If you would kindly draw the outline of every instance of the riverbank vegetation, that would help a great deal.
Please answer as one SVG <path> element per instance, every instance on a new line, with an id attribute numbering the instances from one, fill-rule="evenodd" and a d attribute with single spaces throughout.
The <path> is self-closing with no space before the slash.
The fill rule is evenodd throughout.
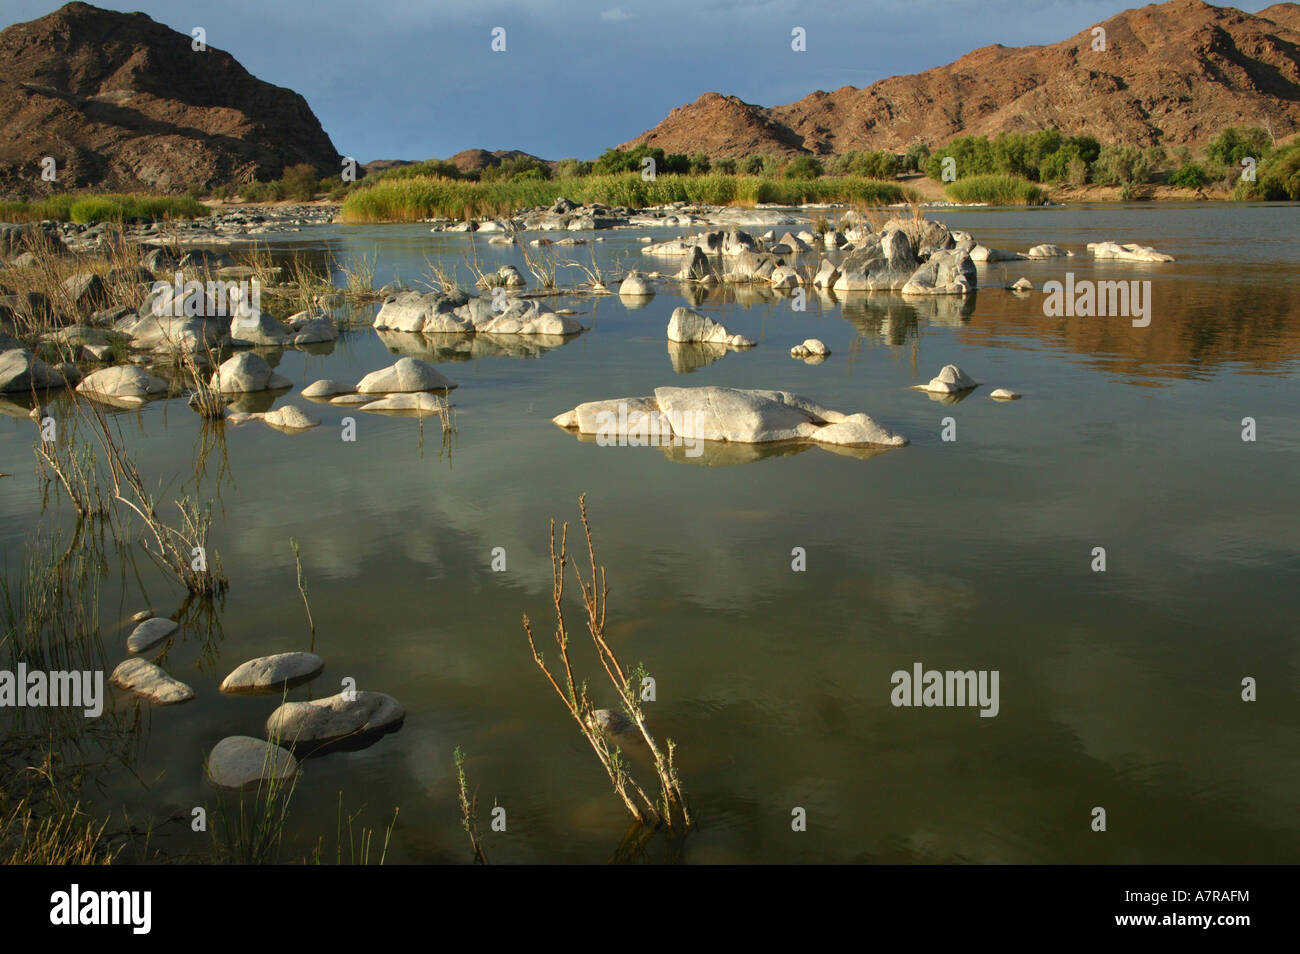
<path id="1" fill-rule="evenodd" d="M 1103 186 L 1118 187 L 1120 200 L 1143 197 L 1143 187 L 1165 185 L 1198 190 L 1214 190 L 1233 200 L 1300 200 L 1300 144 L 1278 145 L 1267 129 L 1256 127 L 1225 127 L 1197 155 L 1185 146 L 1167 150 L 1162 147 L 1102 144 L 1093 136 L 1066 136 L 1054 128 L 1032 133 L 1004 133 L 995 137 L 977 136 L 957 137 L 932 152 L 924 162 L 927 177 L 947 184 L 945 192 L 956 201 L 998 201 L 1010 197 L 1033 194 L 1032 185 L 1066 187 Z M 992 184 L 992 176 L 1003 177 L 995 188 Z"/>
<path id="2" fill-rule="evenodd" d="M 192 196 L 166 196 L 131 194 L 86 194 L 68 193 L 30 200 L 0 201 L 0 222 L 23 223 L 51 220 L 80 223 L 103 222 L 128 222 L 136 220 L 192 219 L 209 215 L 209 209 Z"/>
<path id="3" fill-rule="evenodd" d="M 857 177 L 827 178 L 779 178 L 711 173 L 701 175 L 659 174 L 649 180 L 634 172 L 567 179 L 526 178 L 487 182 L 429 176 L 407 176 L 381 180 L 372 185 L 354 189 L 343 202 L 342 217 L 344 222 L 413 221 L 434 218 L 462 219 L 482 216 L 507 214 L 521 209 L 550 206 L 562 196 L 582 204 L 597 203 L 635 208 L 682 202 L 717 205 L 798 204 L 841 202 L 873 205 L 902 203 L 913 195 L 901 184 Z"/>

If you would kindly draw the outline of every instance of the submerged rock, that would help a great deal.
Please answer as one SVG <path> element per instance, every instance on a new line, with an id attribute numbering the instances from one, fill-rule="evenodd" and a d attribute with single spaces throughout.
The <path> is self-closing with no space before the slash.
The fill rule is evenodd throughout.
<path id="1" fill-rule="evenodd" d="M 324 661 L 319 655 L 307 652 L 287 652 L 255 658 L 238 665 L 220 684 L 220 691 L 234 694 L 284 690 L 313 679 L 324 670 Z"/>
<path id="2" fill-rule="evenodd" d="M 192 688 L 176 679 L 152 662 L 137 657 L 125 660 L 115 668 L 109 679 L 113 685 L 143 697 L 159 705 L 169 705 L 183 703 L 196 697 Z"/>
<path id="3" fill-rule="evenodd" d="M 142 622 L 136 626 L 128 638 L 126 645 L 128 650 L 136 653 L 145 652 L 173 634 L 179 629 L 179 625 L 176 621 L 163 617 L 153 617 Z"/>
<path id="4" fill-rule="evenodd" d="M 399 729 L 405 718 L 405 708 L 395 699 L 385 693 L 357 690 L 316 700 L 284 703 L 273 712 L 266 722 L 266 736 L 292 749 L 314 750 L 341 745 L 363 745 L 372 742 L 380 736 Z"/>
<path id="5" fill-rule="evenodd" d="M 368 412 L 405 414 L 417 416 L 427 416 L 440 413 L 447 406 L 444 400 L 429 392 L 394 393 L 365 403 L 360 408 Z"/>
<path id="6" fill-rule="evenodd" d="M 299 765 L 292 753 L 265 740 L 247 736 L 230 736 L 219 741 L 209 754 L 206 765 L 208 777 L 214 785 L 224 789 L 243 790 L 254 788 L 271 781 L 289 781 L 298 773 Z"/>
<path id="7" fill-rule="evenodd" d="M 994 399 L 999 400 L 1018 400 L 1021 396 L 1019 393 L 1013 390 L 1005 388 L 999 388 L 992 391 L 989 396 Z"/>
<path id="8" fill-rule="evenodd" d="M 592 727 L 603 734 L 608 741 L 620 747 L 645 746 L 645 738 L 635 723 L 622 712 L 611 709 L 597 709 L 591 712 L 590 720 Z"/>

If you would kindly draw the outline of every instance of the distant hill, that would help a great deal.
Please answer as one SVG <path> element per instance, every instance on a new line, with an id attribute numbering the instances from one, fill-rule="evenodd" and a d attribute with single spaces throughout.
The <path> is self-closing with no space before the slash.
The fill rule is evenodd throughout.
<path id="1" fill-rule="evenodd" d="M 491 152 L 481 149 L 468 149 L 456 154 L 448 159 L 462 172 L 481 172 L 484 168 L 500 165 L 502 161 L 524 158 L 553 165 L 551 162 L 518 150 L 499 150 Z"/>
<path id="2" fill-rule="evenodd" d="M 0 191 L 29 193 L 49 187 L 40 180 L 40 161 L 45 156 L 55 157 L 60 188 L 87 186 L 171 192 L 193 185 L 278 177 L 286 165 L 309 163 L 323 174 L 338 174 L 342 159 L 302 95 L 252 77 L 230 54 L 209 47 L 204 53 L 192 50 L 192 37 L 163 26 L 142 13 L 125 14 L 71 2 L 50 15 L 0 31 Z"/>
<path id="3" fill-rule="evenodd" d="M 847 86 L 832 92 L 817 91 L 790 105 L 762 107 L 714 92 L 673 110 L 660 124 L 621 146 L 626 149 L 644 143 L 669 152 L 739 158 L 753 154 L 788 156 L 804 153 L 827 155 L 862 149 L 902 150 L 917 140 L 933 146 L 960 134 L 988 134 L 1056 127 L 1068 134 L 1090 134 L 1103 142 L 1201 146 L 1227 124 L 1270 125 L 1279 139 L 1300 129 L 1300 4 L 1282 3 L 1253 14 L 1192 0 L 1172 0 L 1123 12 L 1099 24 L 1105 31 L 1105 51 L 1094 50 L 1092 27 L 1054 45 L 1013 48 L 996 45 L 977 49 L 951 64 L 916 74 L 883 79 L 864 89 Z"/>

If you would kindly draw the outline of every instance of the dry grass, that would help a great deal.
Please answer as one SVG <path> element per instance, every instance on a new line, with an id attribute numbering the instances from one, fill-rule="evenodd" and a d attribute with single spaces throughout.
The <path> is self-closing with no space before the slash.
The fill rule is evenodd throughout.
<path id="1" fill-rule="evenodd" d="M 560 676 L 549 668 L 537 646 L 528 616 L 523 616 L 523 625 L 534 661 L 572 717 L 604 769 L 618 797 L 635 820 L 645 826 L 689 829 L 692 823 L 688 804 L 675 764 L 675 744 L 670 738 L 661 749 L 647 727 L 640 699 L 641 669 L 626 671 L 606 639 L 607 580 L 604 568 L 597 564 L 584 495 L 579 498 L 581 521 L 586 541 L 589 568 L 587 580 L 575 564 L 574 568 L 586 616 L 586 627 L 601 664 L 627 716 L 650 753 L 659 785 L 659 798 L 652 800 L 631 774 L 619 748 L 612 745 L 596 721 L 595 708 L 587 692 L 586 683 L 575 678 L 569 651 L 570 636 L 564 610 L 565 577 L 570 560 L 567 544 L 568 523 L 563 524 L 558 552 L 555 537 L 555 521 L 551 520 L 550 547 L 553 576 L 553 602 L 556 618 L 554 637 L 560 656 Z"/>

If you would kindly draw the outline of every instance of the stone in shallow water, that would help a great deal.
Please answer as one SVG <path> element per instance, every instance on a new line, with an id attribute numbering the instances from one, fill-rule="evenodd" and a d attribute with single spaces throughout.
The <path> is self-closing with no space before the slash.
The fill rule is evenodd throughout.
<path id="1" fill-rule="evenodd" d="M 127 649 L 132 652 L 142 652 L 147 651 L 178 630 L 179 625 L 176 621 L 162 617 L 153 617 L 137 625 L 130 635 L 127 640 Z"/>
<path id="2" fill-rule="evenodd" d="M 1121 244 L 1108 241 L 1096 243 L 1087 243 L 1087 249 L 1096 259 L 1149 262 L 1175 262 L 1174 256 L 1158 252 L 1154 248 L 1135 244 Z"/>
<path id="3" fill-rule="evenodd" d="M 85 396 L 111 403 L 116 399 L 129 398 L 142 398 L 166 394 L 169 388 L 167 382 L 134 365 L 123 365 L 101 369 L 91 373 L 81 381 L 76 390 Z"/>
<path id="4" fill-rule="evenodd" d="M 211 750 L 207 762 L 207 773 L 214 785 L 225 789 L 242 790 L 253 788 L 271 780 L 289 781 L 298 773 L 298 762 L 290 752 L 265 740 L 247 736 L 231 736 L 223 739 Z"/>
<path id="5" fill-rule="evenodd" d="M 744 348 L 755 346 L 753 341 L 738 334 L 732 334 L 722 325 L 705 316 L 684 307 L 677 307 L 672 313 L 667 328 L 668 341 L 683 343 L 715 343 Z"/>
<path id="6" fill-rule="evenodd" d="M 989 396 L 994 399 L 1001 400 L 1015 400 L 1021 397 L 1019 393 L 1013 390 L 1005 388 L 999 388 L 992 391 Z"/>
<path id="7" fill-rule="evenodd" d="M 301 409 L 293 405 L 285 405 L 279 408 L 262 414 L 261 418 L 264 423 L 282 430 L 300 431 L 319 426 L 320 420 L 307 414 Z"/>
<path id="8" fill-rule="evenodd" d="M 828 356 L 830 352 L 829 348 L 822 342 L 818 339 L 806 339 L 804 342 L 793 347 L 790 352 L 792 357 L 801 358 L 806 358 L 811 356 L 824 357 Z"/>
<path id="9" fill-rule="evenodd" d="M 400 413 L 421 416 L 437 414 L 446 406 L 442 399 L 428 392 L 413 392 L 392 394 L 374 401 L 364 404 L 361 409 L 368 412 L 379 412 Z"/>
<path id="10" fill-rule="evenodd" d="M 398 730 L 405 718 L 405 708 L 392 696 L 379 692 L 357 690 L 311 701 L 286 703 L 277 708 L 266 721 L 267 737 L 288 747 L 309 752 L 327 748 L 361 748 L 372 743 L 384 734 Z"/>
<path id="11" fill-rule="evenodd" d="M 647 297 L 654 295 L 654 290 L 645 277 L 636 271 L 631 271 L 623 280 L 619 288 L 619 296 L 624 297 Z"/>
<path id="12" fill-rule="evenodd" d="M 390 367 L 367 374 L 358 384 L 356 390 L 362 394 L 410 392 L 452 389 L 458 386 L 428 363 L 408 357 L 402 357 Z"/>
<path id="13" fill-rule="evenodd" d="M 628 747 L 637 745 L 645 746 L 645 739 L 640 730 L 633 721 L 620 711 L 611 709 L 597 709 L 592 712 L 590 717 L 593 727 L 599 730 L 610 743 L 623 747 Z"/>
<path id="14" fill-rule="evenodd" d="M 155 664 L 137 657 L 125 660 L 115 668 L 110 678 L 113 685 L 141 696 L 160 705 L 170 705 L 186 702 L 196 697 L 193 689 L 171 676 Z"/>
<path id="15" fill-rule="evenodd" d="M 301 393 L 303 397 L 314 398 L 325 398 L 352 392 L 354 388 L 340 382 L 328 379 L 322 379 L 316 381 L 304 388 Z"/>
<path id="16" fill-rule="evenodd" d="M 978 382 L 971 378 L 955 365 L 950 364 L 945 366 L 938 375 L 925 385 L 916 385 L 913 389 L 936 393 L 955 393 L 969 390 L 977 386 Z"/>
<path id="17" fill-rule="evenodd" d="M 330 398 L 329 403 L 342 406 L 355 405 L 362 405 L 370 403 L 377 399 L 377 395 L 368 395 L 352 393 L 343 394 Z"/>
<path id="18" fill-rule="evenodd" d="M 247 393 L 268 390 L 277 390 L 292 387 L 292 382 L 275 372 L 263 357 L 253 352 L 241 352 L 222 363 L 212 377 L 210 386 L 223 393 Z"/>
<path id="19" fill-rule="evenodd" d="M 260 657 L 244 662 L 231 672 L 220 685 L 220 691 L 230 693 L 247 693 L 282 690 L 305 682 L 320 674 L 324 667 L 323 659 L 314 653 L 302 652 L 287 652 Z"/>
<path id="20" fill-rule="evenodd" d="M 585 403 L 552 419 L 557 425 L 584 434 L 596 434 L 598 443 L 661 446 L 689 441 L 726 442 L 749 444 L 804 440 L 834 445 L 865 445 L 904 446 L 908 439 L 885 428 L 865 414 L 848 415 L 825 408 L 801 396 L 782 391 L 745 390 L 716 387 L 679 388 L 657 387 L 654 396 Z"/>

